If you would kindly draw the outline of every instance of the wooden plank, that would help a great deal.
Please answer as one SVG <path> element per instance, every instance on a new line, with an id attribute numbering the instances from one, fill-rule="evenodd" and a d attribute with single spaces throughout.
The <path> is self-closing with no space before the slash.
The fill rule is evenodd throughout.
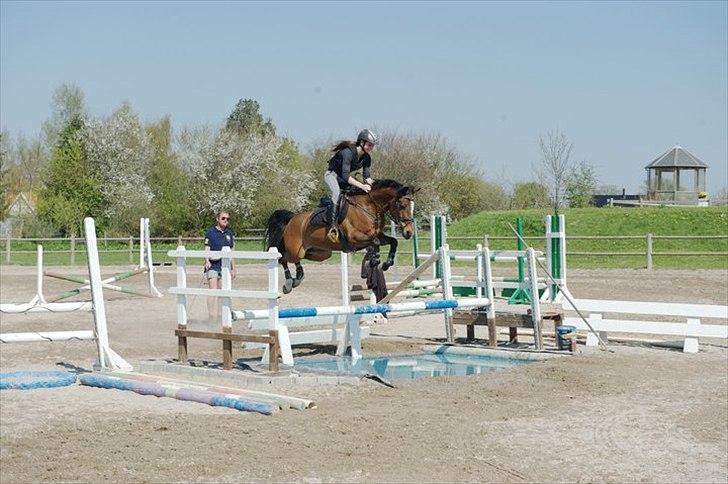
<path id="1" fill-rule="evenodd" d="M 226 340 L 240 342 L 262 343 L 269 344 L 270 342 L 270 336 L 261 334 L 246 334 L 217 332 L 211 332 L 181 329 L 177 329 L 174 333 L 178 336 L 188 337 L 192 338 L 213 339 Z"/>
<path id="2" fill-rule="evenodd" d="M 279 366 L 280 346 L 278 335 L 278 330 L 270 330 L 269 333 L 270 341 L 271 343 L 269 347 L 269 370 L 272 372 L 279 372 Z"/>
<path id="3" fill-rule="evenodd" d="M 188 358 L 187 337 L 183 335 L 178 334 L 176 330 L 176 333 L 178 337 L 178 362 L 185 364 L 188 362 Z M 186 331 L 186 327 L 179 324 L 178 331 Z"/>
<path id="4" fill-rule="evenodd" d="M 388 304 L 397 294 L 403 290 L 421 274 L 431 267 L 439 258 L 439 252 L 436 252 L 429 257 L 426 261 L 411 273 L 394 288 L 389 293 L 385 298 L 378 302 L 378 304 Z"/>
<path id="5" fill-rule="evenodd" d="M 228 338 L 222 338 L 223 362 L 223 370 L 231 370 L 233 365 L 232 362 L 232 341 Z M 224 327 L 222 330 L 223 334 L 227 335 L 231 334 L 232 329 Z"/>
<path id="6" fill-rule="evenodd" d="M 495 323 L 497 327 L 510 327 L 533 328 L 533 323 L 531 315 L 507 313 L 499 313 L 495 319 Z M 488 326 L 489 321 L 486 314 L 482 313 L 462 311 L 460 312 L 456 311 L 452 323 L 462 325 Z"/>
<path id="7" fill-rule="evenodd" d="M 494 348 L 498 345 L 496 320 L 492 318 L 488 321 L 489 346 Z"/>

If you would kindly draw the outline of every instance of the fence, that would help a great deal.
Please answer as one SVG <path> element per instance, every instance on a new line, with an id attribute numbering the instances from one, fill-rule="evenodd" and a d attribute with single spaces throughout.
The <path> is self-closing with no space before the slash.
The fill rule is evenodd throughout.
<path id="1" fill-rule="evenodd" d="M 648 233 L 644 235 L 604 236 L 567 235 L 567 256 L 569 264 L 576 267 L 624 267 L 653 269 L 657 267 L 672 267 L 689 266 L 721 268 L 728 266 L 728 250 L 715 250 L 716 246 L 721 249 L 728 249 L 728 235 L 693 235 L 659 236 Z M 28 239 L 7 237 L 4 241 L 4 256 L 1 260 L 5 264 L 34 265 L 37 244 L 42 242 L 48 265 L 85 264 L 85 250 L 83 238 L 36 238 Z M 98 238 L 99 252 L 105 265 L 133 264 L 138 251 L 139 237 L 107 237 Z M 509 250 L 515 247 L 515 236 L 485 236 L 448 236 L 448 242 L 454 250 L 471 249 L 479 243 L 494 250 Z M 154 259 L 158 262 L 169 262 L 165 253 L 181 245 L 191 248 L 202 248 L 202 237 L 151 237 Z M 243 235 L 236 238 L 236 246 L 242 250 L 259 250 L 262 246 L 262 229 L 248 229 Z M 400 265 L 412 265 L 412 242 L 399 239 L 398 261 Z M 544 250 L 546 242 L 545 237 L 523 237 L 535 250 Z M 419 253 L 427 252 L 430 242 L 426 230 L 421 230 Z M 685 250 L 679 246 L 687 242 L 690 250 Z"/>

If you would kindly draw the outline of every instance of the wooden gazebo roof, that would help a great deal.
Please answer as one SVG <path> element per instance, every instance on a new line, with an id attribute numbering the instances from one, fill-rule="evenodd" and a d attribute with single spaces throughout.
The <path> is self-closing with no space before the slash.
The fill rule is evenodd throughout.
<path id="1" fill-rule="evenodd" d="M 702 161 L 684 148 L 678 145 L 676 145 L 658 157 L 645 167 L 646 169 L 663 168 L 708 168 L 708 166 Z"/>

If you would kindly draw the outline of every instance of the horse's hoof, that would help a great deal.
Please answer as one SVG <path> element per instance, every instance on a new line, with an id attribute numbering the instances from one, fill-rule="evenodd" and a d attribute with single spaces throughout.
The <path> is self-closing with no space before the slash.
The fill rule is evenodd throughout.
<path id="1" fill-rule="evenodd" d="M 302 282 L 303 278 L 295 278 L 297 279 L 293 279 L 292 287 L 295 288 L 299 286 Z"/>
<path id="2" fill-rule="evenodd" d="M 293 287 L 295 287 L 293 279 L 287 279 L 282 287 L 283 294 L 287 294 L 291 292 Z"/>
<path id="3" fill-rule="evenodd" d="M 387 271 L 391 266 L 391 265 L 393 265 L 388 262 L 384 262 L 382 265 L 382 269 L 383 271 Z"/>

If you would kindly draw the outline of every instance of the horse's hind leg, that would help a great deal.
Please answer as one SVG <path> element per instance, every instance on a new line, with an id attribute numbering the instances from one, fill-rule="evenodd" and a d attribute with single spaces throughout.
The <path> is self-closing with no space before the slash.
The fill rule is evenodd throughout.
<path id="1" fill-rule="evenodd" d="M 296 267 L 296 275 L 295 279 L 293 279 L 292 283 L 292 287 L 294 288 L 299 286 L 303 280 L 304 278 L 304 271 L 302 266 L 300 262 L 296 262 L 298 263 L 295 263 Z"/>
<path id="2" fill-rule="evenodd" d="M 283 267 L 284 271 L 285 281 L 282 287 L 283 294 L 287 294 L 291 292 L 292 288 L 297 286 L 297 285 L 291 275 L 291 273 L 288 267 L 288 262 L 284 260 L 280 262 Z M 301 264 L 297 263 L 296 265 L 298 266 Z"/>

